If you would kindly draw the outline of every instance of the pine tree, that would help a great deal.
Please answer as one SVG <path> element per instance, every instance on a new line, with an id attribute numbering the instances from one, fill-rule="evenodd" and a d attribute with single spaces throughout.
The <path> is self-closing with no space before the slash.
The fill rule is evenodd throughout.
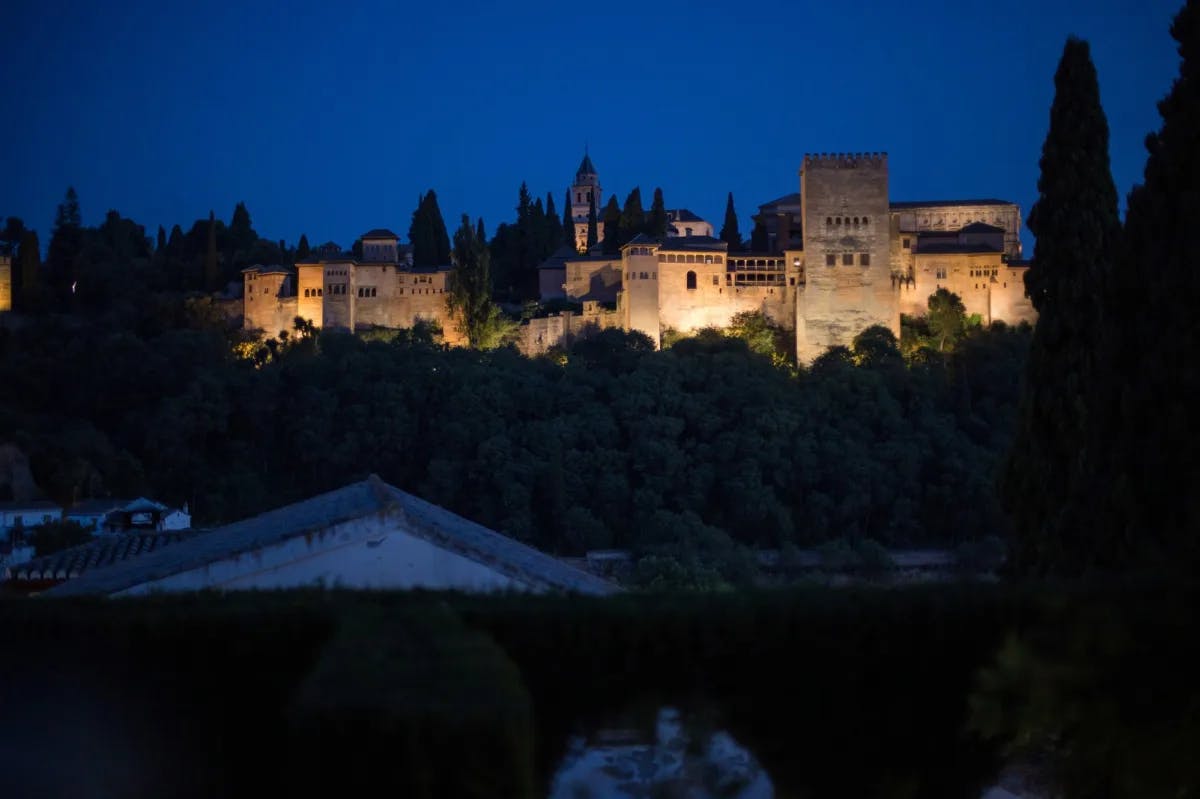
<path id="1" fill-rule="evenodd" d="M 728 251 L 733 252 L 742 250 L 742 242 L 732 192 L 728 194 L 723 226 L 720 231 L 719 238 L 728 244 Z"/>
<path id="2" fill-rule="evenodd" d="M 666 237 L 667 225 L 668 221 L 665 206 L 662 189 L 656 188 L 654 194 L 650 212 L 647 217 L 645 232 L 650 236 L 661 239 Z"/>
<path id="3" fill-rule="evenodd" d="M 589 251 L 598 243 L 598 221 L 595 195 L 593 193 L 589 199 L 589 208 L 586 247 Z"/>
<path id="4" fill-rule="evenodd" d="M 510 326 L 491 299 L 490 256 L 486 243 L 478 234 L 483 228 L 482 218 L 474 227 L 465 213 L 454 237 L 454 271 L 451 276 L 448 307 L 457 318 L 463 333 L 467 336 L 470 346 L 480 349 L 490 349 L 498 346 Z"/>
<path id="5" fill-rule="evenodd" d="M 298 243 L 295 256 L 297 261 L 302 261 L 311 257 L 312 251 L 308 240 L 305 234 L 302 233 Z"/>
<path id="6" fill-rule="evenodd" d="M 1102 406 L 1102 412 L 1088 417 L 1088 446 L 1081 469 L 1103 475 L 1104 482 L 1094 500 L 1111 498 L 1111 506 L 1095 514 L 1103 556 L 1114 566 L 1140 560 L 1188 571 L 1200 564 L 1200 457 L 1196 446 L 1200 433 L 1195 411 L 1200 404 L 1200 328 L 1194 315 L 1200 304 L 1200 243 L 1193 232 L 1200 210 L 1200 32 L 1200 2 L 1189 0 L 1173 21 L 1170 34 L 1179 43 L 1180 75 L 1158 107 L 1163 120 L 1161 130 L 1147 137 L 1148 158 L 1142 183 L 1129 194 L 1124 235 L 1112 279 L 1107 282 L 1101 305 L 1104 320 L 1098 395 L 1112 401 Z"/>
<path id="7" fill-rule="evenodd" d="M 68 187 L 63 203 L 58 207 L 47 255 L 47 275 L 52 285 L 58 293 L 68 296 L 71 292 L 71 286 L 78 281 L 84 238 L 78 197 L 74 188 Z"/>
<path id="8" fill-rule="evenodd" d="M 603 221 L 603 253 L 608 256 L 614 256 L 618 254 L 621 246 L 620 235 L 620 224 L 622 216 L 615 195 L 611 195 L 605 210 Z"/>
<path id="9" fill-rule="evenodd" d="M 635 187 L 628 195 L 621 212 L 618 231 L 619 245 L 623 245 L 629 241 L 644 230 L 646 222 L 640 195 L 640 187 Z"/>
<path id="10" fill-rule="evenodd" d="M 1085 433 L 1096 399 L 1096 346 L 1104 323 L 1099 303 L 1100 287 L 1110 278 L 1120 232 L 1116 192 L 1109 165 L 1109 130 L 1101 104 L 1096 72 L 1085 41 L 1073 38 L 1067 40 L 1055 77 L 1056 91 L 1040 164 L 1039 197 L 1028 216 L 1028 226 L 1036 237 L 1034 254 L 1025 280 L 1027 293 L 1039 315 L 1030 348 L 1016 436 L 1002 480 L 1002 496 L 1013 522 L 1016 537 L 1015 566 L 1026 571 L 1078 570 L 1104 557 L 1088 540 L 1092 533 L 1081 511 L 1093 502 L 1091 478 L 1079 468 L 1087 458 Z"/>

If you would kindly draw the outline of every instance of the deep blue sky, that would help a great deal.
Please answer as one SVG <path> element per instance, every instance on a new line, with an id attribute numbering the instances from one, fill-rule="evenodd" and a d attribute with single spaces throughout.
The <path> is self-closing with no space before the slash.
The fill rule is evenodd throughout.
<path id="1" fill-rule="evenodd" d="M 1178 59 L 1167 28 L 1181 0 L 964 3 L 708 2 L 635 4 L 450 2 L 397 3 L 253 2 L 87 4 L 57 0 L 19 0 L 7 11 L 4 61 L 6 124 L 0 128 L 0 216 L 19 215 L 47 241 L 56 206 L 70 183 L 79 191 L 85 224 L 97 224 L 110 207 L 154 230 L 215 213 L 228 221 L 236 201 L 245 200 L 260 235 L 295 242 L 303 231 L 314 245 L 329 238 L 347 247 L 360 232 L 384 225 L 405 236 L 419 191 L 434 187 L 451 230 L 462 212 L 484 217 L 489 231 L 512 216 L 520 181 L 560 204 L 587 141 L 607 194 L 641 186 L 646 205 L 655 186 L 663 187 L 668 207 L 688 207 L 720 227 L 726 192 L 733 190 L 744 235 L 756 205 L 798 189 L 797 171 L 804 152 L 882 150 L 889 152 L 892 200 L 996 197 L 1018 201 L 1026 214 L 1036 196 L 1037 165 L 1053 92 L 1053 73 L 1068 33 L 1090 40 L 1110 124 L 1114 176 L 1122 198 L 1142 173 L 1145 134 L 1159 126 L 1156 105 L 1177 73 Z"/>

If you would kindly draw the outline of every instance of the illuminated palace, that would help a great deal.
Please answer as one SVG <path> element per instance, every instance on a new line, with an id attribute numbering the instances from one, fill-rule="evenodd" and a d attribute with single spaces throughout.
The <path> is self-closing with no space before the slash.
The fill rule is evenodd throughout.
<path id="1" fill-rule="evenodd" d="M 899 336 L 900 314 L 925 314 L 928 297 L 941 287 L 961 296 L 967 312 L 987 323 L 1033 321 L 1036 315 L 1024 292 L 1025 263 L 1021 259 L 1019 206 L 1000 200 L 891 202 L 888 191 L 888 160 L 884 153 L 820 154 L 803 156 L 798 191 L 761 205 L 754 218 L 767 232 L 765 252 L 729 252 L 726 243 L 712 237 L 712 225 L 686 209 L 668 210 L 668 235 L 661 240 L 639 235 L 612 257 L 586 247 L 588 213 L 593 201 L 599 209 L 602 188 L 591 158 L 585 154 L 570 191 L 577 246 L 558 252 L 538 268 L 541 300 L 570 300 L 580 308 L 525 322 L 518 345 L 530 356 L 594 330 L 613 327 L 641 331 L 659 345 L 666 329 L 684 333 L 709 326 L 725 327 L 739 311 L 757 311 L 795 334 L 797 358 L 807 363 L 833 345 L 848 345 L 865 327 L 883 324 Z M 295 268 L 254 266 L 244 272 L 244 325 L 270 334 L 289 329 L 297 315 L 321 327 L 408 327 L 422 319 L 440 323 L 450 344 L 463 341 L 446 307 L 449 266 L 430 270 L 413 269 L 402 256 L 397 235 L 387 230 L 373 230 L 363 236 L 361 256 L 331 255 L 298 263 Z"/>
<path id="2" fill-rule="evenodd" d="M 978 314 L 984 323 L 1034 321 L 1035 313 L 1023 290 L 1027 264 L 1021 260 L 1020 208 L 1013 203 L 997 200 L 890 202 L 887 155 L 883 153 L 806 154 L 800 172 L 800 191 L 763 204 L 753 219 L 767 230 L 767 251 L 730 253 L 725 242 L 713 238 L 707 222 L 703 234 L 683 233 L 675 223 L 662 240 L 639 236 L 622 247 L 619 258 L 598 253 L 561 254 L 543 263 L 539 276 L 542 299 L 565 299 L 582 303 L 582 313 L 531 322 L 523 343 L 527 352 L 541 352 L 590 327 L 617 327 L 644 332 L 659 344 L 665 329 L 687 332 L 708 326 L 725 327 L 736 313 L 756 310 L 795 334 L 798 359 L 808 362 L 833 345 L 848 345 L 866 326 L 884 325 L 898 335 L 900 314 L 925 314 L 929 295 L 944 287 L 962 298 L 968 314 Z M 601 189 L 591 158 L 584 156 L 571 192 L 585 200 L 573 208 L 579 242 L 580 208 L 586 213 L 586 191 Z"/>

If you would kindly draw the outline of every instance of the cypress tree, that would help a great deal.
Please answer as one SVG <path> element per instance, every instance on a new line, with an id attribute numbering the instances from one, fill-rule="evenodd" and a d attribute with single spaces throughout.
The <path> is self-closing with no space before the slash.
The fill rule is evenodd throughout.
<path id="1" fill-rule="evenodd" d="M 589 208 L 586 248 L 588 251 L 598 243 L 598 220 L 595 195 L 593 193 L 589 199 Z"/>
<path id="2" fill-rule="evenodd" d="M 306 235 L 302 233 L 297 246 L 296 253 L 296 258 L 298 261 L 308 259 L 312 253 L 310 245 Z"/>
<path id="3" fill-rule="evenodd" d="M 650 212 L 647 218 L 645 229 L 649 235 L 660 239 L 666 237 L 667 225 L 667 217 L 662 189 L 656 188 L 654 194 Z"/>
<path id="4" fill-rule="evenodd" d="M 450 248 L 448 236 L 434 190 L 430 189 L 427 193 L 419 195 L 418 208 L 414 211 L 409 231 L 409 239 L 413 252 L 413 266 L 426 268 L 448 265 L 450 261 Z"/>
<path id="5" fill-rule="evenodd" d="M 486 230 L 483 219 L 481 216 L 477 221 L 476 236 L 479 241 L 483 243 L 487 242 Z"/>
<path id="6" fill-rule="evenodd" d="M 1200 460 L 1196 446 L 1200 433 L 1195 411 L 1200 404 L 1200 367 L 1197 363 L 1200 329 L 1194 316 L 1200 304 L 1200 243 L 1193 232 L 1200 209 L 1200 2 L 1189 0 L 1173 21 L 1171 32 L 1181 57 L 1180 73 L 1167 96 L 1157 105 L 1163 121 L 1160 130 L 1146 138 L 1148 156 L 1141 185 L 1129 194 L 1124 235 L 1117 265 L 1101 303 L 1105 318 L 1099 395 L 1109 400 L 1100 414 L 1088 417 L 1090 446 L 1083 468 L 1105 475 L 1102 497 L 1111 498 L 1111 510 L 1099 518 L 1105 538 L 1103 554 L 1116 564 L 1138 560 L 1189 570 L 1200 564 Z"/>
<path id="7" fill-rule="evenodd" d="M 163 226 L 159 224 L 157 231 L 155 253 L 158 254 L 165 252 L 166 242 L 166 232 Z"/>
<path id="8" fill-rule="evenodd" d="M 219 290 L 221 278 L 217 250 L 215 214 L 210 210 L 203 274 L 206 290 L 211 292 Z"/>
<path id="9" fill-rule="evenodd" d="M 742 250 L 742 242 L 732 192 L 728 194 L 723 226 L 720 231 L 719 238 L 728 244 L 728 249 L 731 252 Z"/>
<path id="10" fill-rule="evenodd" d="M 1016 437 L 1001 481 L 1002 497 L 1014 524 L 1016 568 L 1028 571 L 1075 571 L 1103 557 L 1090 539 L 1092 531 L 1081 510 L 1093 504 L 1091 478 L 1080 469 L 1087 458 L 1085 433 L 1096 399 L 1096 347 L 1103 323 L 1099 300 L 1101 286 L 1110 278 L 1120 231 L 1116 192 L 1109 165 L 1109 130 L 1101 104 L 1096 72 L 1086 42 L 1072 37 L 1066 43 L 1055 77 L 1056 91 L 1040 163 L 1039 196 L 1027 219 L 1037 241 L 1026 279 L 1026 291 L 1039 314 L 1028 357 Z"/>
<path id="11" fill-rule="evenodd" d="M 640 196 L 640 187 L 635 187 L 628 195 L 620 215 L 618 231 L 619 242 L 618 246 L 625 244 L 645 229 L 646 220 Z"/>
<path id="12" fill-rule="evenodd" d="M 603 221 L 603 254 L 610 256 L 614 256 L 619 253 L 621 243 L 619 239 L 620 233 L 621 210 L 618 205 L 615 195 L 611 195 L 605 210 Z"/>
<path id="13" fill-rule="evenodd" d="M 564 234 L 561 226 L 561 222 L 551 192 L 547 192 L 546 200 L 545 213 L 546 224 L 551 252 L 559 247 L 565 240 Z"/>
<path id="14" fill-rule="evenodd" d="M 576 239 L 575 224 L 572 213 L 571 195 L 569 188 L 566 193 L 563 214 L 562 224 L 564 235 L 564 243 L 568 244 L 573 247 L 577 246 Z"/>

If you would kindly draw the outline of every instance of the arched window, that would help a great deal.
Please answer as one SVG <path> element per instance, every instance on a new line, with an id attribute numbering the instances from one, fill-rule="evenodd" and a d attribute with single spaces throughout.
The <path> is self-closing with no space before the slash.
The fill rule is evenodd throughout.
<path id="1" fill-rule="evenodd" d="M 831 227 L 833 223 L 833 219 L 831 217 L 827 217 L 826 221 L 826 225 Z"/>
<path id="2" fill-rule="evenodd" d="M 697 276 L 695 271 L 688 271 L 686 275 L 686 288 L 689 290 L 695 290 L 697 287 Z"/>
<path id="3" fill-rule="evenodd" d="M 864 226 L 868 225 L 869 218 L 865 217 L 863 217 L 861 221 Z"/>

